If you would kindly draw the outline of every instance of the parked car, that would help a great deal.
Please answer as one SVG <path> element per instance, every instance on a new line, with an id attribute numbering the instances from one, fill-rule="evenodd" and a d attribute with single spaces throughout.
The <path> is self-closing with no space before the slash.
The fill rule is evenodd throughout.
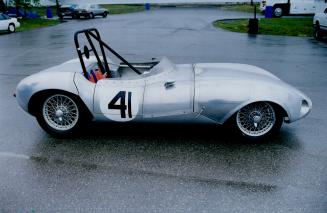
<path id="1" fill-rule="evenodd" d="M 264 14 L 266 6 L 271 6 L 273 9 L 273 16 L 276 17 L 280 17 L 284 15 L 306 14 L 314 14 L 315 10 L 315 0 L 262 0 L 260 3 L 260 9 Z"/>
<path id="2" fill-rule="evenodd" d="M 109 14 L 108 10 L 104 8 L 99 5 L 93 4 L 87 4 L 83 5 L 79 5 L 76 9 L 75 7 L 73 14 L 73 18 L 78 18 L 82 17 L 87 18 L 93 18 L 96 16 L 101 16 L 105 18 Z"/>
<path id="3" fill-rule="evenodd" d="M 163 122 L 184 124 L 193 123 L 218 125 L 227 123 L 231 125 L 239 134 L 252 139 L 259 139 L 270 135 L 279 130 L 283 122 L 290 123 L 305 117 L 311 110 L 312 104 L 311 99 L 295 88 L 287 84 L 271 73 L 261 68 L 245 64 L 221 63 L 174 64 L 165 57 L 160 61 L 153 61 L 142 63 L 130 63 L 115 51 L 107 44 L 101 40 L 99 32 L 95 29 L 86 29 L 75 33 L 74 39 L 79 58 L 68 61 L 60 65 L 32 75 L 22 80 L 16 88 L 16 98 L 21 107 L 32 115 L 36 117 L 41 127 L 50 134 L 63 136 L 78 132 L 80 126 L 93 120 L 117 123 L 126 122 Z M 105 48 L 121 61 L 120 63 L 111 61 L 105 54 Z M 99 47 L 97 52 L 95 45 Z M 90 56 L 91 52 L 95 56 Z"/>
<path id="4" fill-rule="evenodd" d="M 77 8 L 77 5 L 75 4 L 71 4 L 73 5 L 63 5 L 59 7 L 59 9 L 58 14 L 59 18 L 64 18 L 62 17 L 68 16 L 72 17 L 75 9 Z"/>
<path id="5" fill-rule="evenodd" d="M 15 29 L 20 27 L 20 23 L 17 20 L 17 18 L 12 18 L 5 14 L 0 13 L 0 30 L 3 31 L 9 31 L 7 32 L 12 33 L 16 31 L 17 30 Z"/>
<path id="6" fill-rule="evenodd" d="M 319 12 L 315 14 L 313 21 L 314 31 L 314 37 L 318 40 L 319 40 L 324 36 L 322 35 L 327 34 L 327 8 L 324 8 L 326 9 L 322 12 Z"/>

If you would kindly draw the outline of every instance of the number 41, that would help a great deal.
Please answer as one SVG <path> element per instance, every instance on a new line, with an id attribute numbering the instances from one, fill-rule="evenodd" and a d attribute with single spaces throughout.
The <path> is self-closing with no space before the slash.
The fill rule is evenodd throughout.
<path id="1" fill-rule="evenodd" d="M 132 114 L 131 103 L 132 92 L 128 92 L 128 99 L 127 101 L 128 103 L 127 107 L 125 103 L 126 91 L 119 91 L 116 96 L 112 99 L 108 105 L 108 109 L 113 109 L 120 110 L 121 116 L 121 118 L 126 118 L 126 108 L 128 112 L 128 117 L 131 118 L 132 118 Z M 116 103 L 119 99 L 120 100 L 120 104 L 116 104 Z"/>

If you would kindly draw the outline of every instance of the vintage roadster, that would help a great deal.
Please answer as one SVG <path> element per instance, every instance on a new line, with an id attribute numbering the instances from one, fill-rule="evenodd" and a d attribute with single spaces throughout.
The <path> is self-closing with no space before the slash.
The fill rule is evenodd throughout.
<path id="1" fill-rule="evenodd" d="M 86 29 L 75 33 L 74 40 L 79 58 L 64 63 L 27 77 L 20 82 L 16 89 L 16 97 L 20 106 L 27 112 L 36 117 L 41 127 L 50 134 L 63 136 L 78 132 L 80 126 L 90 121 L 125 122 L 142 122 L 197 123 L 201 124 L 205 123 L 218 124 L 231 123 L 240 134 L 248 138 L 258 139 L 268 136 L 280 129 L 283 121 L 290 123 L 306 116 L 312 108 L 312 102 L 308 97 L 298 90 L 287 84 L 266 70 L 251 65 L 224 63 L 175 64 L 165 58 L 159 61 L 153 61 L 146 63 L 130 63 L 101 40 L 99 32 L 95 29 Z M 119 59 L 119 63 L 113 61 L 105 55 L 109 51 L 115 58 Z M 85 45 L 81 49 L 81 40 Z"/>

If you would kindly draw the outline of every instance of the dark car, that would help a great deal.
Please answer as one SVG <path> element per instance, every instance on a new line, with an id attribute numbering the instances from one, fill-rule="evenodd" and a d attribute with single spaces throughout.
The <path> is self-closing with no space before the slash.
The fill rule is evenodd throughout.
<path id="1" fill-rule="evenodd" d="M 109 13 L 107 9 L 103 8 L 99 5 L 95 4 L 83 4 L 85 5 L 80 5 L 75 8 L 74 11 L 73 18 L 78 18 L 82 17 L 87 18 L 93 18 L 96 16 L 101 16 L 105 18 L 108 14 Z"/>
<path id="2" fill-rule="evenodd" d="M 59 18 L 64 18 L 62 17 L 68 16 L 72 17 L 74 13 L 75 8 L 77 8 L 77 5 L 75 4 L 71 4 L 73 5 L 63 5 L 59 7 L 59 9 L 58 14 Z"/>

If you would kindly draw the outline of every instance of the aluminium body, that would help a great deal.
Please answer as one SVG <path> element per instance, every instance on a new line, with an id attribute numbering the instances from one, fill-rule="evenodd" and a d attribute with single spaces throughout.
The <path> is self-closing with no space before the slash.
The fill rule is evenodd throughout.
<path id="1" fill-rule="evenodd" d="M 93 115 L 94 120 L 111 121 L 138 121 L 165 120 L 171 116 L 181 118 L 170 121 L 183 121 L 188 122 L 192 120 L 202 122 L 204 121 L 198 118 L 204 117 L 210 122 L 222 124 L 239 109 L 252 102 L 267 101 L 281 105 L 287 114 L 287 121 L 292 122 L 301 118 L 307 114 L 312 105 L 311 100 L 301 92 L 282 81 L 267 71 L 250 65 L 221 63 L 203 64 L 193 64 L 173 65 L 160 73 L 142 78 L 132 79 L 103 79 L 95 84 L 85 79 L 81 71 L 78 58 L 35 74 L 21 81 L 16 90 L 17 100 L 25 111 L 30 112 L 29 105 L 31 98 L 38 92 L 49 90 L 62 90 L 79 96 Z M 118 91 L 133 91 L 133 118 L 119 118 L 120 111 L 106 111 L 106 106 Z M 301 109 L 304 99 L 308 104 L 308 110 Z M 164 83 L 170 83 L 174 84 L 167 88 Z M 118 114 L 118 120 L 113 117 Z"/>
<path id="2" fill-rule="evenodd" d="M 16 95 L 18 102 L 23 109 L 36 117 L 41 127 L 51 134 L 66 135 L 76 132 L 82 124 L 90 121 L 123 122 L 141 122 L 200 123 L 223 124 L 230 120 L 240 134 L 250 138 L 260 138 L 270 135 L 278 130 L 284 121 L 289 123 L 304 117 L 310 112 L 312 105 L 311 99 L 295 88 L 287 84 L 266 70 L 250 65 L 231 63 L 216 63 L 174 64 L 165 57 L 159 62 L 154 61 L 143 63 L 130 63 L 101 40 L 99 32 L 95 29 L 86 29 L 75 33 L 74 39 L 79 59 L 74 59 L 30 76 L 22 80 L 17 86 Z M 104 50 L 108 50 L 122 62 L 114 62 L 107 56 Z M 85 34 L 88 44 L 81 48 L 79 36 Z M 94 44 L 96 41 L 100 47 L 101 52 L 97 51 Z M 95 56 L 90 56 L 91 51 Z"/>

